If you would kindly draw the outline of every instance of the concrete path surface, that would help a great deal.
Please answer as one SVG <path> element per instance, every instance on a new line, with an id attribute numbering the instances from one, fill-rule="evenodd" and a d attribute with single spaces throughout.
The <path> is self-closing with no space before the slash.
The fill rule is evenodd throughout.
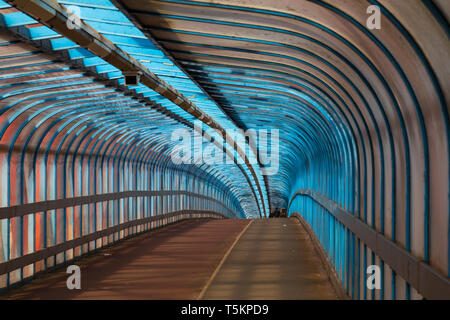
<path id="1" fill-rule="evenodd" d="M 203 299 L 277 299 L 338 299 L 319 257 L 315 250 L 307 232 L 295 219 L 280 218 L 255 220 L 253 222 L 239 240 L 204 293 Z"/>
<path id="2" fill-rule="evenodd" d="M 239 220 L 199 220 L 183 222 L 129 239 L 74 262 L 81 267 L 81 290 L 68 290 L 66 284 L 67 277 L 66 267 L 43 275 L 29 283 L 0 295 L 0 299 L 199 299 L 338 299 L 307 233 L 295 219 L 281 219 Z"/>
<path id="3" fill-rule="evenodd" d="M 47 274 L 21 287 L 10 291 L 5 295 L 0 295 L 0 299 L 162 299 L 196 299 L 226 252 L 239 234 L 249 222 L 249 220 L 196 220 L 179 223 L 129 239 L 75 262 L 81 269 L 81 290 L 68 290 L 66 283 L 68 276 L 65 268 Z"/>

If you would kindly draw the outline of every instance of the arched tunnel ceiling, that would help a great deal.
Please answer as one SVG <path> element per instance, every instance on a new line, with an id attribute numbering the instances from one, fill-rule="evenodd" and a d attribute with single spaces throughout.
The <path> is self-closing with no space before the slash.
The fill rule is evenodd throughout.
<path id="1" fill-rule="evenodd" d="M 1 188 L 0 208 L 58 199 L 70 201 L 77 197 L 150 188 L 163 190 L 182 187 L 198 196 L 206 193 L 221 204 L 227 217 L 251 218 L 267 216 L 271 208 L 288 207 L 289 214 L 299 211 L 307 216 L 326 239 L 333 237 L 333 251 L 344 249 L 340 237 L 349 239 L 348 226 L 359 230 L 364 252 L 375 263 L 375 254 L 393 256 L 401 249 L 403 259 L 391 258 L 409 280 L 419 281 L 405 258 L 413 257 L 443 274 L 450 275 L 449 232 L 449 180 L 450 30 L 449 26 L 450 4 L 449 0 L 165 0 L 0 0 L 0 150 Z M 170 156 L 178 145 L 172 139 L 172 132 L 187 128 L 192 134 L 199 119 L 209 133 L 200 141 L 204 149 L 224 150 L 232 161 L 221 164 L 174 164 Z M 235 129 L 268 130 L 279 130 L 279 162 L 276 174 L 268 175 L 264 162 L 250 163 L 242 150 L 250 146 L 241 132 L 235 140 L 212 135 Z M 143 72 L 139 86 L 125 86 L 122 70 Z M 380 10 L 380 29 L 369 29 L 367 22 L 371 5 Z M 5 246 L 4 257 L 23 255 L 21 239 Z M 82 27 L 70 28 L 74 8 L 79 10 Z M 10 241 L 9 221 L 4 220 L 2 230 L 5 244 Z M 22 226 L 12 221 L 13 233 L 20 236 Z M 265 144 L 258 141 L 251 154 L 264 148 Z M 104 158 L 112 159 L 113 165 L 103 167 Z M 410 287 L 405 283 L 405 298 L 409 297 Z M 110 174 L 95 174 L 98 168 Z"/>
<path id="2" fill-rule="evenodd" d="M 268 188 L 268 197 L 253 190 L 252 211 L 270 199 L 271 207 L 286 206 L 289 198 L 298 186 L 298 173 L 310 168 L 324 155 L 330 154 L 338 163 L 356 163 L 357 178 L 371 193 L 371 206 L 386 193 L 394 206 L 406 206 L 406 210 L 430 211 L 430 184 L 445 188 L 448 184 L 448 164 L 439 160 L 448 158 L 448 106 L 449 96 L 448 43 L 442 44 L 442 39 L 448 39 L 448 4 L 444 1 L 346 1 L 290 1 L 220 0 L 216 1 L 79 0 L 58 2 L 64 5 L 75 5 L 81 7 L 81 18 L 96 30 L 187 96 L 225 128 L 260 129 L 280 129 L 280 161 L 278 174 L 266 177 L 266 184 L 260 183 L 263 179 L 260 170 L 250 183 L 254 189 L 258 184 Z M 382 29 L 369 31 L 365 26 L 367 17 L 366 10 L 369 5 L 378 5 L 382 11 Z M 85 65 L 103 70 L 105 63 L 85 50 L 75 50 Z M 382 193 L 364 184 L 372 178 L 382 185 L 388 173 L 393 181 L 392 186 Z M 39 39 L 56 37 L 49 30 L 41 31 L 32 27 L 25 30 Z M 135 89 L 161 104 L 165 99 L 143 86 Z M 448 203 L 445 192 L 436 192 L 433 203 Z M 394 203 L 394 192 L 404 193 L 407 197 L 405 204 Z M 178 109 L 164 106 L 185 119 L 195 120 Z M 415 208 L 411 200 L 417 194 L 425 201 Z M 352 190 L 352 181 L 341 181 L 342 190 Z M 145 35 L 156 40 L 170 56 L 146 39 Z M 350 207 L 354 196 L 350 194 L 343 207 Z M 53 51 L 59 43 L 65 49 L 64 41 L 52 41 Z M 242 180 L 233 182 L 235 187 L 247 184 Z M 395 190 L 394 180 L 400 181 L 400 191 Z M 252 198 L 248 189 L 243 198 Z"/>
<path id="3" fill-rule="evenodd" d="M 235 184 L 244 182 L 241 172 L 234 166 L 221 167 L 184 165 L 173 165 L 170 158 L 173 145 L 168 127 L 174 130 L 189 128 L 189 122 L 164 109 L 164 115 L 133 96 L 133 93 L 111 83 L 107 84 L 98 79 L 94 73 L 66 62 L 55 60 L 53 56 L 45 54 L 9 35 L 0 33 L 0 56 L 2 60 L 0 83 L 0 90 L 2 99 L 1 119 L 9 119 L 1 129 L 2 145 L 11 145 L 10 150 L 19 149 L 31 150 L 35 158 L 38 151 L 50 154 L 56 151 L 71 153 L 83 153 L 90 156 L 97 153 L 105 153 L 109 157 L 117 156 L 124 157 L 128 153 L 138 161 L 146 161 L 162 168 L 186 171 L 197 175 L 216 179 L 230 189 L 239 200 L 243 201 L 242 207 L 250 212 L 256 211 L 249 195 L 245 189 L 236 189 Z M 11 205 L 32 200 L 33 194 L 21 193 L 25 199 L 10 200 Z M 204 149 L 211 143 L 203 141 Z M 13 189 L 8 192 L 20 197 Z M 152 106 L 164 107 L 164 102 L 158 104 Z M 30 161 L 31 159 L 22 158 L 17 161 Z M 84 191 L 88 194 L 95 191 L 88 189 Z M 223 172 L 228 172 L 231 176 L 224 176 Z M 6 197 L 8 193 L 4 192 L 2 196 Z M 8 45 L 8 50 L 1 50 Z"/>
<path id="4" fill-rule="evenodd" d="M 268 214 L 262 209 L 268 205 L 257 189 L 258 184 L 244 163 L 232 165 L 228 163 L 210 165 L 204 164 L 173 166 L 171 160 L 171 155 L 176 143 L 170 138 L 175 130 L 189 129 L 192 134 L 192 127 L 198 119 L 186 112 L 164 97 L 143 85 L 132 87 L 123 86 L 124 80 L 121 71 L 92 53 L 2 1 L 0 5 L 0 22 L 10 31 L 2 34 L 2 118 L 6 120 L 2 129 L 2 145 L 11 151 L 17 149 L 44 150 L 47 154 L 67 148 L 67 152 L 90 154 L 113 152 L 122 149 L 120 156 L 133 157 L 137 161 L 151 162 L 161 167 L 187 171 L 201 176 L 205 175 L 216 179 L 218 184 L 224 184 L 242 204 L 243 212 L 236 212 L 243 217 L 254 217 Z M 109 30 L 116 20 L 125 18 L 117 15 L 111 20 L 96 24 L 99 32 L 106 35 L 127 53 L 140 59 L 152 57 L 151 70 L 191 98 L 196 105 L 220 122 L 227 129 L 233 128 L 233 124 L 211 99 L 182 72 L 171 63 L 162 52 L 143 36 L 133 37 L 138 31 L 135 27 L 121 28 L 122 35 Z M 5 205 L 13 205 L 33 200 L 33 195 L 14 190 L 25 187 L 19 184 L 12 186 L 8 183 L 8 192 L 3 194 Z M 211 131 L 207 131 L 201 143 L 204 151 L 213 143 L 209 142 Z M 111 11 L 120 14 L 110 3 Z M 23 43 L 23 39 L 31 41 L 32 45 Z M 82 190 L 89 193 L 93 190 Z M 60 195 L 49 195 L 56 198 Z M 259 171 L 259 179 L 263 180 Z M 96 5 L 94 0 L 90 5 Z"/>
<path id="5" fill-rule="evenodd" d="M 383 170 L 396 154 L 399 160 L 425 173 L 425 177 L 405 172 L 407 188 L 411 188 L 411 179 L 417 182 L 412 194 L 428 194 L 431 179 L 441 186 L 448 184 L 448 164 L 438 161 L 448 156 L 448 136 L 449 66 L 449 42 L 442 44 L 442 39 L 448 39 L 448 23 L 440 12 L 448 13 L 448 1 L 293 1 L 248 0 L 184 1 L 116 0 L 121 8 L 128 13 L 146 34 L 156 39 L 182 66 L 223 108 L 237 124 L 244 128 L 280 128 L 280 174 L 268 177 L 269 192 L 272 206 L 284 206 L 294 188 L 296 173 L 312 165 L 316 156 L 328 152 L 336 146 L 343 154 L 364 154 L 368 163 L 377 162 L 374 170 Z M 376 4 L 382 11 L 382 29 L 370 31 L 366 28 L 367 8 Z M 442 180 L 437 176 L 447 172 Z M 440 194 L 440 199 L 445 201 L 445 194 Z M 348 156 L 340 161 L 351 161 Z M 344 183 L 342 189 L 350 189 Z"/>

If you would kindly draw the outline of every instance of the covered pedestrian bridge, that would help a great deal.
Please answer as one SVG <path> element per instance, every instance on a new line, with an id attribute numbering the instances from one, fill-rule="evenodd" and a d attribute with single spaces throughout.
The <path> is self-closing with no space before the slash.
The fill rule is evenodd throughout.
<path id="1" fill-rule="evenodd" d="M 194 0 L 0 0 L 0 299 L 420 299 L 450 299 L 449 190 L 450 6 L 447 0 Z M 68 289 L 66 268 L 72 264 L 81 267 L 81 288 Z M 288 217 L 268 218 L 285 208 Z M 366 281 L 373 274 L 373 287 Z"/>

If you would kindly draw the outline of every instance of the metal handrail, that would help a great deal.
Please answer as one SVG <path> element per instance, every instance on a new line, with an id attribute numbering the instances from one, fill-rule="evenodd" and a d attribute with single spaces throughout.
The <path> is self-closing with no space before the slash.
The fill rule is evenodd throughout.
<path id="1" fill-rule="evenodd" d="M 309 197 L 325 209 L 367 245 L 371 250 L 391 267 L 400 276 L 409 283 L 424 297 L 428 299 L 450 299 L 450 280 L 403 248 L 380 233 L 373 229 L 361 220 L 341 208 L 337 204 L 327 197 L 311 189 L 298 189 L 290 199 L 288 208 L 288 212 L 293 200 L 300 195 Z"/>
<path id="2" fill-rule="evenodd" d="M 127 191 L 101 194 L 75 197 L 62 199 L 42 201 L 40 202 L 30 203 L 7 207 L 0 207 L 0 219 L 4 219 L 18 217 L 33 213 L 43 212 L 51 210 L 61 209 L 81 205 L 91 204 L 99 202 L 123 199 L 123 198 L 142 197 L 160 196 L 181 195 L 185 195 L 203 199 L 207 199 L 218 204 L 228 211 L 232 216 L 236 217 L 236 214 L 218 200 L 207 196 L 187 191 L 179 191 L 161 190 L 153 191 Z"/>
<path id="3" fill-rule="evenodd" d="M 56 255 L 79 246 L 126 229 L 132 227 L 160 220 L 181 217 L 181 219 L 170 221 L 173 222 L 187 219 L 200 218 L 219 218 L 217 219 L 229 218 L 224 215 L 213 211 L 191 210 L 181 210 L 173 212 L 134 220 L 119 224 L 106 229 L 91 233 L 75 239 L 34 252 L 2 263 L 0 263 L 0 275 L 5 274 L 42 260 Z"/>

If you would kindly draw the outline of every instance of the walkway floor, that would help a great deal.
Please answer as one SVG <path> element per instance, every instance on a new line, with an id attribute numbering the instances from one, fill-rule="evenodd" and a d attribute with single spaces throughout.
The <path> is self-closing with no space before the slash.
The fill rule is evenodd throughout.
<path id="1" fill-rule="evenodd" d="M 81 272 L 81 290 L 68 290 L 66 284 L 68 276 L 65 268 L 47 274 L 21 287 L 7 292 L 7 296 L 0 296 L 0 299 L 159 299 L 196 299 L 226 252 L 239 234 L 249 222 L 249 220 L 197 220 L 188 222 L 183 222 L 155 231 L 129 239 L 117 245 L 106 248 L 100 252 L 79 260 L 75 264 L 80 266 Z"/>
<path id="2" fill-rule="evenodd" d="M 296 219 L 278 219 L 254 220 L 235 246 L 206 290 L 203 299 L 217 299 L 221 300 L 236 299 L 280 299 L 284 300 L 295 299 L 337 299 L 337 296 L 330 282 L 320 259 L 315 250 L 307 232 Z"/>
<path id="3" fill-rule="evenodd" d="M 0 299 L 196 299 L 200 297 L 206 299 L 336 299 L 336 295 L 308 235 L 301 225 L 295 219 L 267 219 L 252 221 L 249 226 L 249 220 L 201 220 L 184 222 L 133 238 L 75 262 L 81 267 L 81 290 L 67 290 L 66 283 L 68 276 L 64 268 L 48 273 L 21 287 L 11 290 Z"/>

